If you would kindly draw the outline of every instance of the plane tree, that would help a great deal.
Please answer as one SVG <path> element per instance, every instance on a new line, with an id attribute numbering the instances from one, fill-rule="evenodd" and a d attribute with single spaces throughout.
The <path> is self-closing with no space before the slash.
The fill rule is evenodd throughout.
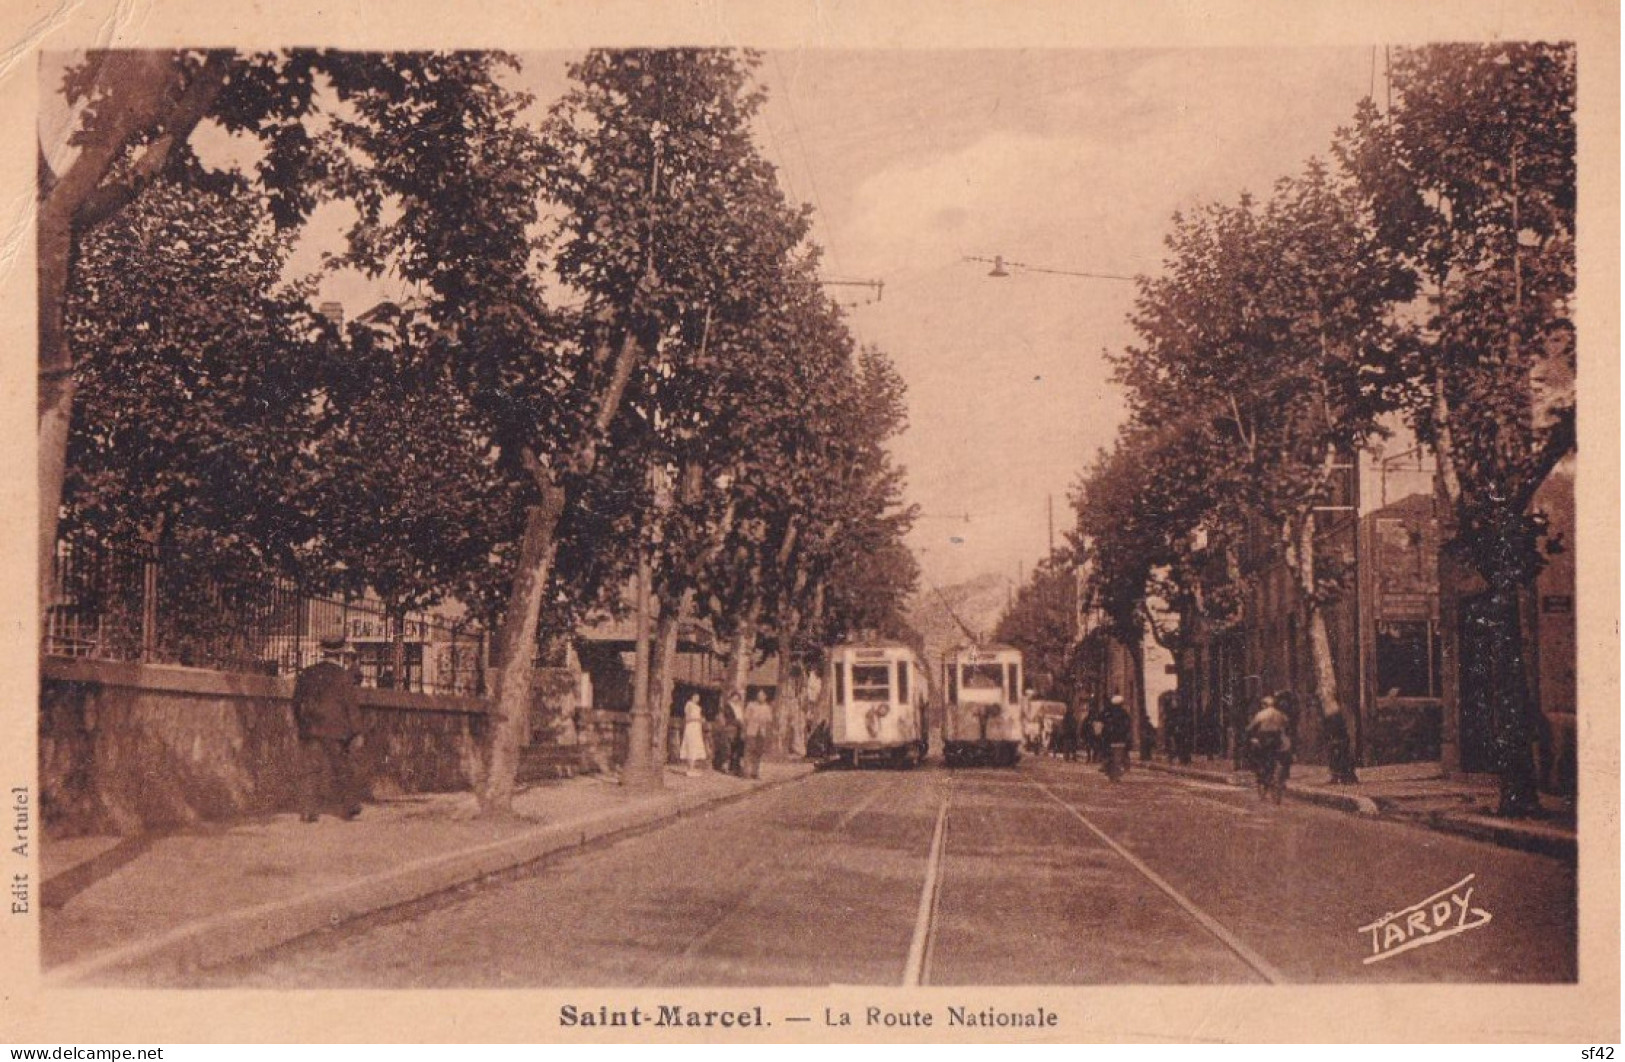
<path id="1" fill-rule="evenodd" d="M 1382 246 L 1400 258 L 1425 299 L 1395 313 L 1409 340 L 1396 362 L 1408 381 L 1403 409 L 1410 424 L 1436 455 L 1450 522 L 1447 547 L 1487 588 L 1482 620 L 1488 631 L 1484 688 L 1501 782 L 1501 812 L 1518 816 L 1539 808 L 1530 746 L 1543 722 L 1529 695 L 1521 638 L 1523 600 L 1552 544 L 1535 494 L 1561 460 L 1576 450 L 1574 286 L 1576 184 L 1575 51 L 1565 43 L 1438 44 L 1398 51 L 1392 64 L 1392 108 L 1381 110 L 1368 100 L 1338 140 L 1338 153 L 1368 202 Z"/>
<path id="2" fill-rule="evenodd" d="M 647 476 L 650 462 L 626 459 L 646 452 L 658 409 L 628 386 L 671 368 L 697 349 L 680 342 L 683 329 L 701 312 L 726 321 L 748 318 L 772 293 L 775 241 L 792 245 L 798 236 L 786 232 L 774 172 L 754 146 L 750 125 L 762 98 L 751 82 L 754 55 L 721 49 L 593 51 L 571 67 L 572 87 L 552 107 L 542 133 L 541 190 L 551 211 L 551 268 L 583 301 L 574 332 L 581 357 L 568 361 L 552 383 L 571 400 L 547 438 L 530 439 L 517 449 L 535 488 L 515 562 L 515 581 L 498 636 L 497 725 L 492 728 L 491 765 L 480 799 L 487 808 L 499 809 L 511 802 L 513 770 L 527 706 L 528 676 L 540 609 L 555 570 L 556 536 L 567 508 L 604 469 L 623 468 Z M 652 523 L 638 516 L 648 505 L 623 506 L 636 523 L 634 554 L 644 549 Z M 604 465 L 600 455 L 620 449 L 620 457 Z"/>
<path id="3" fill-rule="evenodd" d="M 309 515 L 288 502 L 312 470 L 302 445 L 316 431 L 312 410 L 319 347 L 314 317 L 280 278 L 288 247 L 257 202 L 227 184 L 203 191 L 160 180 L 83 241 L 63 323 L 76 357 L 70 382 L 79 397 L 70 428 L 60 536 L 64 541 L 113 552 L 143 548 L 163 561 L 157 568 L 167 634 L 220 623 L 220 609 L 201 609 L 212 594 L 243 615 L 263 604 L 272 579 L 287 572 L 313 527 Z"/>
<path id="4" fill-rule="evenodd" d="M 293 510 L 309 514 L 312 533 L 300 548 L 302 581 L 307 588 L 358 596 L 371 592 L 380 600 L 391 626 L 393 676 L 404 679 L 404 622 L 408 613 L 439 605 L 488 563 L 496 544 L 511 533 L 511 497 L 466 394 L 454 381 L 451 363 L 439 353 L 435 325 L 414 307 L 385 302 L 351 325 L 343 338 L 331 329 L 325 337 L 312 407 L 313 429 L 301 456 L 309 474 L 289 492 Z"/>
<path id="5" fill-rule="evenodd" d="M 1304 614 L 1316 694 L 1328 715 L 1342 710 L 1323 608 L 1348 588 L 1352 558 L 1328 554 L 1322 541 L 1327 524 L 1317 511 L 1334 501 L 1337 472 L 1367 440 L 1380 432 L 1380 419 L 1395 403 L 1395 377 L 1383 369 L 1397 344 L 1387 313 L 1392 303 L 1410 296 L 1407 278 L 1376 240 L 1360 203 L 1326 167 L 1313 162 L 1300 177 L 1281 180 L 1265 205 L 1244 196 L 1236 205 L 1213 204 L 1175 219 L 1164 273 L 1143 283 L 1132 321 L 1140 339 L 1119 358 L 1119 378 L 1129 389 L 1132 418 L 1143 439 L 1156 439 L 1202 471 L 1204 506 L 1220 517 L 1213 524 L 1276 536 L 1276 546 L 1248 559 L 1254 566 L 1278 556 L 1288 567 Z M 1126 583 L 1111 586 L 1107 598 L 1120 622 L 1140 622 L 1127 606 L 1140 572 L 1130 570 Z M 1160 557 L 1141 557 L 1135 562 L 1148 579 L 1151 571 L 1176 558 L 1166 548 Z M 1124 569 L 1112 564 L 1102 577 L 1117 579 Z"/>
<path id="6" fill-rule="evenodd" d="M 358 53 L 298 49 L 254 54 L 223 50 L 111 50 L 91 52 L 65 70 L 60 90 L 73 112 L 63 155 L 41 146 L 37 235 L 39 307 L 39 542 L 40 608 L 50 605 L 52 559 L 62 507 L 70 428 L 76 421 L 94 433 L 102 426 L 74 413 L 78 363 L 86 352 L 71 321 L 74 293 L 91 282 L 81 274 L 91 238 L 126 216 L 149 188 L 162 181 L 197 205 L 222 209 L 221 196 L 254 203 L 285 233 L 295 233 L 317 204 L 336 195 L 367 206 L 398 200 L 405 163 L 388 175 L 379 164 L 386 155 L 357 150 L 373 134 L 417 128 L 428 141 L 449 136 L 447 127 L 421 123 L 423 114 L 482 113 L 477 101 L 503 98 L 496 72 L 509 62 L 497 56 L 462 53 Z M 385 229 L 373 223 L 351 231 L 354 259 L 377 262 L 383 254 Z M 193 258 L 190 282 L 210 284 L 206 275 L 229 256 L 210 261 Z M 232 139 L 236 150 L 199 153 L 198 143 L 207 136 Z M 422 260 L 404 270 L 410 280 L 422 276 Z M 186 224 L 209 224 L 194 210 Z M 369 100 L 395 100 L 393 107 L 369 105 Z M 140 350 L 125 350 L 120 357 L 138 358 Z"/>

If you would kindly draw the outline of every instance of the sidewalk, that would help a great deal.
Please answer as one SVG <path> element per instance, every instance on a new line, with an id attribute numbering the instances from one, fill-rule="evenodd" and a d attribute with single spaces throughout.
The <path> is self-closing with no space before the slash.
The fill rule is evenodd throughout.
<path id="1" fill-rule="evenodd" d="M 1577 823 L 1574 802 L 1542 794 L 1544 816 L 1537 819 L 1507 819 L 1494 815 L 1498 797 L 1496 780 L 1482 776 L 1444 778 L 1438 764 L 1423 763 L 1358 768 L 1358 785 L 1328 785 L 1326 767 L 1312 764 L 1295 765 L 1286 793 L 1291 798 L 1362 815 L 1404 822 L 1514 848 L 1536 852 L 1573 862 L 1577 859 Z M 1236 771 L 1228 758 L 1195 757 L 1189 766 L 1176 765 L 1159 758 L 1143 765 L 1155 770 L 1249 789 L 1254 783 L 1251 771 Z"/>
<path id="2" fill-rule="evenodd" d="M 47 984 L 141 984 L 140 970 L 195 969 L 243 958 L 330 926 L 438 893 L 600 838 L 698 811 L 810 775 L 811 763 L 767 762 L 759 782 L 706 771 L 692 777 L 669 767 L 663 791 L 623 791 L 612 776 L 592 775 L 528 787 L 518 794 L 510 820 L 480 819 L 471 794 L 428 794 L 376 802 L 353 822 L 326 817 L 307 825 L 292 813 L 197 827 L 172 834 L 130 838 L 90 837 L 47 841 L 41 847 L 41 962 Z"/>

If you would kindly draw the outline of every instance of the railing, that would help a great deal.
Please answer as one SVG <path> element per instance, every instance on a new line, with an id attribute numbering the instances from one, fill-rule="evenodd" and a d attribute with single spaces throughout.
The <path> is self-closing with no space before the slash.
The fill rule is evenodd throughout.
<path id="1" fill-rule="evenodd" d="M 478 627 L 425 613 L 412 613 L 396 620 L 374 602 L 335 600 L 307 595 L 289 580 L 235 583 L 204 577 L 162 563 L 151 549 L 60 543 L 56 556 L 54 601 L 46 621 L 43 651 L 52 655 L 118 661 L 164 663 L 261 674 L 291 674 L 320 659 L 324 647 L 342 643 L 356 651 L 364 686 L 480 696 L 486 689 L 486 637 Z"/>

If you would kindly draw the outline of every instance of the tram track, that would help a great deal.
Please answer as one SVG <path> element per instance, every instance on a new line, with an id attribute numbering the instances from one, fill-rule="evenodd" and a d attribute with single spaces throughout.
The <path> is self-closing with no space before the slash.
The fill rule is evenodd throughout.
<path id="1" fill-rule="evenodd" d="M 735 899 L 686 940 L 678 953 L 670 956 L 638 983 L 644 988 L 672 984 L 684 968 L 704 959 L 713 942 L 752 919 L 764 903 L 785 891 L 789 884 L 799 878 L 816 877 L 837 865 L 832 845 L 817 853 L 811 860 L 794 858 L 782 852 L 752 861 L 740 869 L 740 877 L 755 882 L 754 886 Z M 900 781 L 890 781 L 873 789 L 855 804 L 845 810 L 829 831 L 836 835 L 850 834 L 855 823 L 879 805 L 882 809 L 906 787 Z M 945 810 L 945 803 L 939 810 L 938 837 L 941 829 L 940 813 Z"/>
<path id="2" fill-rule="evenodd" d="M 1208 934 L 1255 977 L 1267 984 L 1287 983 L 1287 977 L 1237 935 L 1190 899 L 1045 782 L 1035 778 L 976 778 L 970 788 L 1038 790 L 1056 809 L 1066 814 Z M 959 779 L 951 775 L 944 782 L 936 807 L 908 948 L 899 982 L 902 987 L 922 987 L 932 984 L 933 961 L 946 920 L 942 902 L 946 883 L 953 808 Z M 651 985 L 669 983 L 681 968 L 701 958 L 713 941 L 742 919 L 749 919 L 760 904 L 783 889 L 787 881 L 809 870 L 805 864 L 790 862 L 780 856 L 751 863 L 748 875 L 757 883 L 692 937 L 644 983 Z M 834 825 L 834 833 L 845 834 L 876 806 L 885 807 L 902 787 L 898 784 L 881 785 L 845 811 Z"/>
<path id="3" fill-rule="evenodd" d="M 1153 885 L 1217 940 L 1256 975 L 1268 984 L 1287 984 L 1288 978 L 1225 926 L 1202 909 L 1126 848 L 1111 837 L 1073 805 L 1058 795 L 1044 782 L 1028 779 L 1030 784 L 1075 819 L 1147 881 Z"/>
<path id="4" fill-rule="evenodd" d="M 950 798 L 946 791 L 939 804 L 931 845 L 927 858 L 926 872 L 902 982 L 903 987 L 917 987 L 927 983 L 931 953 L 937 922 L 937 907 L 940 896 L 942 857 L 945 844 L 947 820 Z"/>

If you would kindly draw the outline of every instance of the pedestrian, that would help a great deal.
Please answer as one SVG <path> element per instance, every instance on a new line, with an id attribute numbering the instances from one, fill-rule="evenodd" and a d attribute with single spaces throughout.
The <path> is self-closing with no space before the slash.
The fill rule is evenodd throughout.
<path id="1" fill-rule="evenodd" d="M 730 740 L 727 730 L 727 713 L 725 704 L 719 704 L 709 721 L 711 762 L 713 770 L 720 773 L 726 770 L 730 745 Z"/>
<path id="2" fill-rule="evenodd" d="M 1103 762 L 1103 736 L 1104 727 L 1103 718 L 1104 710 L 1103 706 L 1090 706 L 1080 720 L 1080 739 L 1083 745 L 1085 763 Z"/>
<path id="3" fill-rule="evenodd" d="M 1322 732 L 1326 746 L 1329 775 L 1328 784 L 1357 784 L 1359 780 L 1356 774 L 1347 719 L 1340 706 L 1330 702 L 1325 707 L 1322 723 Z"/>
<path id="4" fill-rule="evenodd" d="M 1132 720 L 1126 708 L 1123 696 L 1119 694 L 1111 697 L 1103 712 L 1100 727 L 1102 750 L 1108 775 L 1115 781 L 1128 768 L 1128 748 L 1132 735 Z"/>
<path id="5" fill-rule="evenodd" d="M 1192 722 L 1186 699 L 1181 690 L 1165 691 L 1159 698 L 1159 710 L 1163 720 L 1167 750 L 1171 761 L 1183 765 L 1189 765 L 1191 761 L 1191 732 Z"/>
<path id="6" fill-rule="evenodd" d="M 719 714 L 720 724 L 715 763 L 717 770 L 737 774 L 741 774 L 744 744 L 743 729 L 743 697 L 737 690 L 729 693 Z"/>
<path id="7" fill-rule="evenodd" d="M 816 721 L 807 739 L 806 754 L 807 759 L 817 761 L 825 759 L 832 754 L 832 740 L 829 724 L 821 719 Z"/>
<path id="8" fill-rule="evenodd" d="M 1075 705 L 1068 704 L 1060 723 L 1059 750 L 1064 761 L 1073 762 L 1077 759 L 1080 723 Z"/>
<path id="9" fill-rule="evenodd" d="M 693 776 L 699 773 L 699 765 L 706 760 L 706 750 L 703 709 L 698 694 L 689 696 L 683 710 L 683 727 L 678 758 L 687 763 L 687 776 Z"/>
<path id="10" fill-rule="evenodd" d="M 354 756 L 363 743 L 361 714 L 357 689 L 360 677 L 353 667 L 354 651 L 342 646 L 326 646 L 323 660 L 299 672 L 293 694 L 293 710 L 298 734 L 299 762 L 298 804 L 303 822 L 316 823 L 322 810 L 328 810 L 347 820 L 357 818 L 363 809 Z"/>
<path id="11" fill-rule="evenodd" d="M 759 779 L 761 764 L 773 722 L 773 711 L 764 691 L 758 690 L 756 697 L 746 708 L 744 713 L 743 728 L 745 743 L 744 763 L 746 776 L 753 779 Z"/>

